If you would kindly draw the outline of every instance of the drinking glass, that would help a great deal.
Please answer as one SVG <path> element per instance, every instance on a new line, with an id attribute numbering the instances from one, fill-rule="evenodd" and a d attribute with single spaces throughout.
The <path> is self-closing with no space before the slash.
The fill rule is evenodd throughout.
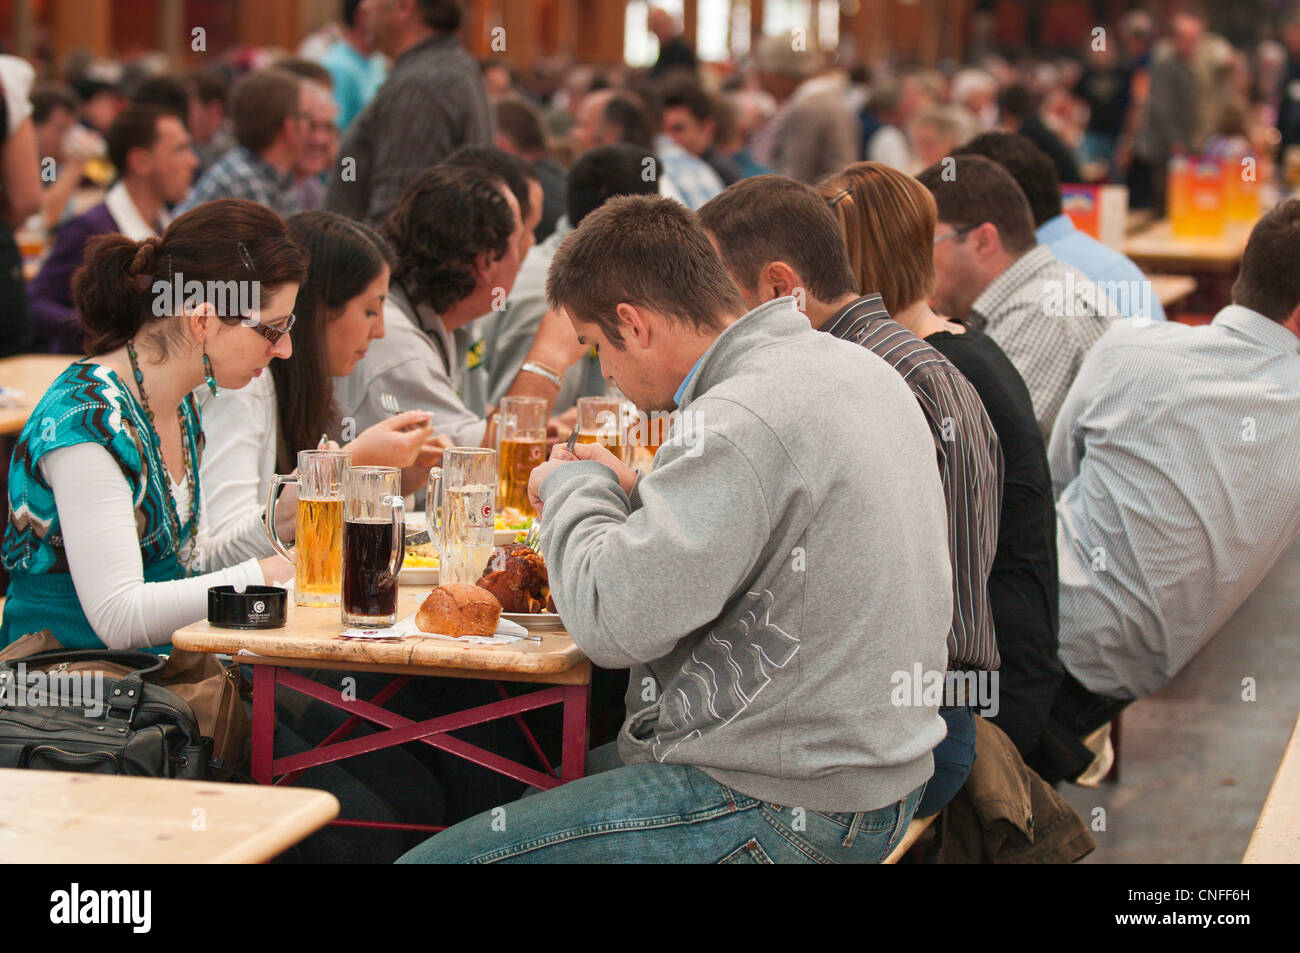
<path id="1" fill-rule="evenodd" d="M 673 423 L 677 413 L 658 411 L 653 412 L 635 411 L 630 417 L 629 439 L 635 464 L 640 467 L 652 468 L 655 455 L 665 441 Z"/>
<path id="2" fill-rule="evenodd" d="M 299 606 L 331 606 L 339 604 L 342 568 L 343 476 L 351 461 L 350 452 L 335 450 L 306 450 L 299 453 L 296 475 L 274 475 L 269 489 L 266 507 L 266 532 L 276 552 L 295 563 L 295 604 Z M 295 547 L 292 556 L 278 537 L 275 526 L 275 505 L 281 486 L 296 483 L 298 490 Z"/>
<path id="3" fill-rule="evenodd" d="M 577 443 L 601 443 L 623 462 L 629 462 L 628 426 L 627 415 L 629 407 L 628 402 L 618 397 L 580 397 L 577 402 L 578 412 L 577 422 L 578 432 Z"/>
<path id="4" fill-rule="evenodd" d="M 440 582 L 444 584 L 474 584 L 482 575 L 493 551 L 497 484 L 496 451 L 486 448 L 453 447 L 444 451 L 442 467 L 431 468 L 426 504 L 429 532 L 440 553 Z"/>
<path id="5" fill-rule="evenodd" d="M 401 470 L 391 467 L 347 467 L 344 479 L 344 524 L 343 538 L 342 621 L 348 625 L 368 628 L 391 626 L 396 620 L 398 577 L 404 556 L 404 534 L 405 502 L 401 493 Z"/>
<path id="6" fill-rule="evenodd" d="M 528 499 L 528 480 L 533 469 L 545 460 L 547 433 L 547 401 L 541 398 L 507 396 L 502 399 L 498 419 L 498 476 L 497 509 L 503 511 L 507 508 L 517 509 L 525 516 L 532 517 L 537 516 Z"/>

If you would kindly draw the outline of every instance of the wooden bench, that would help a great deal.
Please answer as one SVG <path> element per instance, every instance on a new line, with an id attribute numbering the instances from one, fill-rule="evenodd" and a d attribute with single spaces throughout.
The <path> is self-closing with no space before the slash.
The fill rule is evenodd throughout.
<path id="1" fill-rule="evenodd" d="M 913 819 L 909 825 L 903 837 L 893 850 L 883 862 L 885 864 L 896 864 L 915 844 L 925 830 L 927 830 L 940 815 L 936 814 L 922 819 Z"/>
<path id="2" fill-rule="evenodd" d="M 1293 864 L 1300 863 L 1300 719 L 1298 719 L 1243 859 L 1243 863 Z"/>

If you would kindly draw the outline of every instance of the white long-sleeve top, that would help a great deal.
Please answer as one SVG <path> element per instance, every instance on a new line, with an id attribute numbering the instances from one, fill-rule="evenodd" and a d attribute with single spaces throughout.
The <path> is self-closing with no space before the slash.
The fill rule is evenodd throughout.
<path id="1" fill-rule="evenodd" d="M 54 494 L 68 566 L 80 604 L 92 629 L 108 648 L 121 649 L 167 644 L 176 630 L 207 616 L 207 588 L 217 585 L 262 585 L 265 581 L 256 558 L 235 562 L 250 543 L 234 534 L 208 535 L 206 513 L 200 512 L 199 541 L 201 566 L 227 567 L 190 578 L 164 582 L 145 583 L 136 518 L 130 488 L 117 461 L 105 447 L 95 443 L 83 443 L 50 451 L 41 458 L 39 468 Z M 190 493 L 187 478 L 171 489 L 182 525 L 188 520 Z"/>
<path id="2" fill-rule="evenodd" d="M 277 439 L 276 394 L 274 379 L 268 369 L 240 390 L 222 390 L 215 398 L 204 385 L 194 392 L 199 404 L 206 448 L 200 466 L 200 483 L 203 489 L 203 513 L 213 537 L 227 540 L 235 548 L 228 555 L 241 558 L 263 558 L 274 554 L 263 527 L 263 515 L 267 492 L 275 472 Z"/>

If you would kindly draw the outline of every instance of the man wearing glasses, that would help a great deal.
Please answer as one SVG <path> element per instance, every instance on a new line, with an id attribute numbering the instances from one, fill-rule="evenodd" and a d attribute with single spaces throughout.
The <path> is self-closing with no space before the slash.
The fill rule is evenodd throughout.
<path id="1" fill-rule="evenodd" d="M 936 282 L 932 305 L 936 311 L 981 330 L 994 339 L 1024 378 L 1033 404 L 1035 416 L 1045 438 L 1050 435 L 1053 422 L 1084 357 L 1115 316 L 1107 298 L 1099 306 L 1098 289 L 1083 272 L 1058 260 L 1046 246 L 1037 244 L 1031 210 L 1022 190 L 1003 168 L 980 156 L 949 157 L 923 171 L 917 179 L 933 193 L 937 207 L 934 259 Z"/>

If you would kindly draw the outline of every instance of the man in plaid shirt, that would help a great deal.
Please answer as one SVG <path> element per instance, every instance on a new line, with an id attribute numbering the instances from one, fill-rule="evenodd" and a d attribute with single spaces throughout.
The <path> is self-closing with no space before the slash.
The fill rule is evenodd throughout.
<path id="1" fill-rule="evenodd" d="M 283 218 L 302 210 L 292 171 L 300 158 L 309 133 L 308 115 L 309 93 L 298 76 L 276 67 L 249 73 L 236 84 L 232 93 L 232 116 L 238 145 L 223 155 L 200 177 L 187 197 L 175 210 L 176 216 L 210 200 L 234 198 L 250 200 L 269 207 Z"/>
<path id="2" fill-rule="evenodd" d="M 947 157 L 917 176 L 935 197 L 938 215 L 934 249 L 936 284 L 933 300 L 936 310 L 990 335 L 1022 375 L 1030 393 L 1037 421 L 1046 439 L 1086 353 L 1117 315 L 1108 296 L 1079 270 L 1058 260 L 1046 246 L 1037 244 L 1031 210 L 1022 190 L 1006 170 L 982 156 Z"/>

